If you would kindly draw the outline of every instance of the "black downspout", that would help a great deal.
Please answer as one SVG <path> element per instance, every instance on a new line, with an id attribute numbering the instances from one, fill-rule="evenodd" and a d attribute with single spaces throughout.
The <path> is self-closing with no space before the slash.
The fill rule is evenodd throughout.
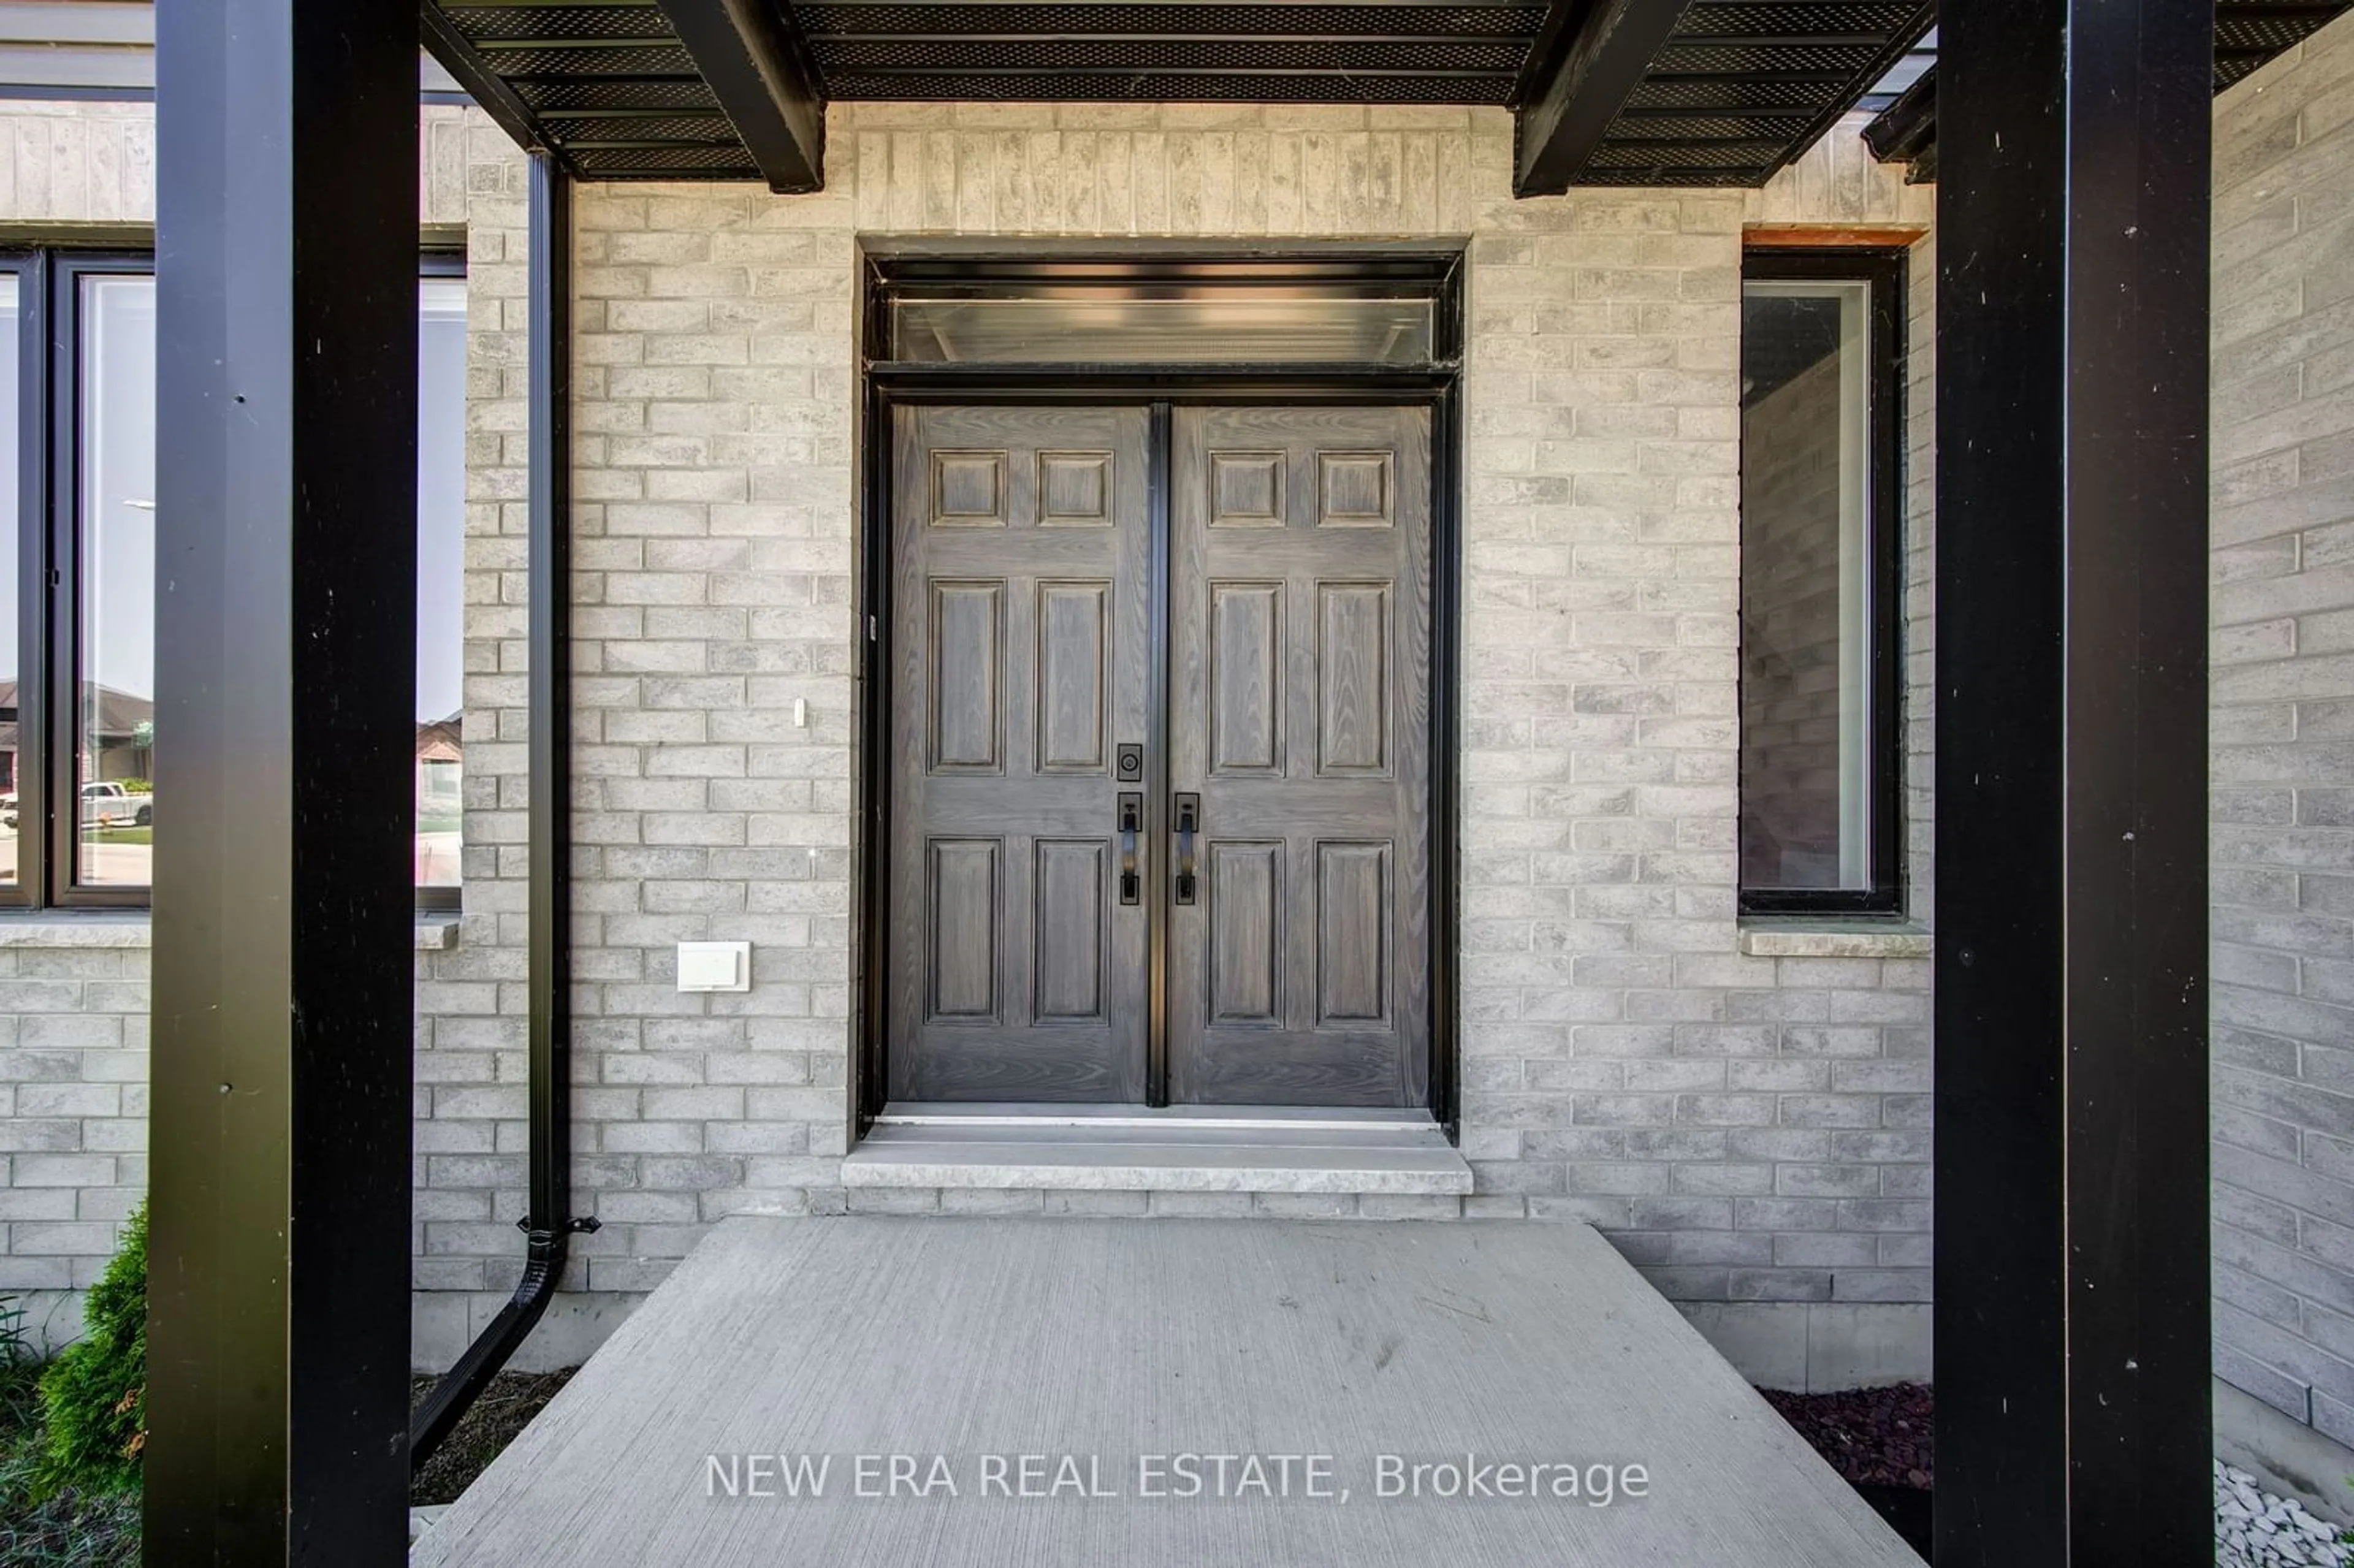
<path id="1" fill-rule="evenodd" d="M 598 1229 L 597 1220 L 570 1218 L 569 1014 L 569 846 L 568 751 L 571 730 L 568 633 L 571 178 L 544 153 L 529 157 L 527 659 L 528 662 L 528 1197 L 525 1267 L 511 1298 L 411 1415 L 411 1466 L 422 1466 L 533 1329 L 555 1293 L 565 1267 L 569 1233 Z"/>

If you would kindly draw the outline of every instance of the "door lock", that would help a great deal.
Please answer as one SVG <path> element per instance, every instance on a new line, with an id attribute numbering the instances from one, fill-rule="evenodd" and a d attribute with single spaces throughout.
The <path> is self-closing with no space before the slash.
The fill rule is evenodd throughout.
<path id="1" fill-rule="evenodd" d="M 1143 777 L 1143 746 L 1136 744 L 1120 744 L 1116 748 L 1115 773 L 1120 781 L 1140 781 Z"/>
<path id="2" fill-rule="evenodd" d="M 1143 798 L 1140 791 L 1121 791 L 1118 797 L 1117 825 L 1119 840 L 1119 902 L 1124 906 L 1136 906 L 1140 900 L 1140 878 L 1138 856 L 1138 841 L 1142 826 Z"/>
<path id="3" fill-rule="evenodd" d="M 1177 853 L 1172 902 L 1180 906 L 1193 906 L 1197 899 L 1197 886 L 1195 842 L 1200 831 L 1201 818 L 1201 798 L 1198 793 L 1182 792 L 1174 796 L 1174 831 L 1177 836 Z"/>

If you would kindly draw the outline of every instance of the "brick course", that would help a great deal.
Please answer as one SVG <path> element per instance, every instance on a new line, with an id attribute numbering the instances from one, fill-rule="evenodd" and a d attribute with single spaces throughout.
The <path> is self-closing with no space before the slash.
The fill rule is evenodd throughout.
<path id="1" fill-rule="evenodd" d="M 1725 1342 L 1797 1324 L 1805 1361 L 1840 1361 L 1822 1335 L 1927 1299 L 1929 964 L 1917 957 L 1770 957 L 1744 951 L 1734 916 L 1738 592 L 1738 284 L 1746 223 L 1926 224 L 1932 197 L 1871 163 L 1847 127 L 1761 192 L 1606 191 L 1520 204 L 1508 197 L 1510 122 L 1493 111 L 1231 106 L 878 106 L 837 108 L 826 194 L 787 199 L 741 186 L 584 186 L 578 196 L 575 479 L 577 1189 L 606 1228 L 578 1240 L 567 1284 L 589 1318 L 657 1282 L 718 1215 L 893 1205 L 949 1212 L 1290 1213 L 1590 1219 Z M 1464 1141 L 1479 1189 L 1468 1200 L 844 1192 L 837 1162 L 848 1145 L 856 255 L 861 237 L 915 234 L 1468 237 Z M 423 216 L 469 223 L 466 917 L 453 948 L 419 954 L 417 1254 L 421 1361 L 444 1361 L 514 1277 L 524 1154 L 524 204 L 521 158 L 482 115 L 427 111 Z M 16 1039 L 9 1086 L 10 1172 L 7 1267 L 85 1284 L 137 1184 L 144 1021 L 134 980 L 22 954 L 0 988 Z M 1914 247 L 1907 533 L 1908 786 L 1914 915 L 1928 915 L 1933 246 Z M 671 944 L 705 935 L 753 940 L 756 987 L 745 996 L 678 997 Z M 142 106 L 23 106 L 18 150 L 86 114 L 135 143 Z M 48 185 L 46 216 L 83 219 L 153 200 L 90 185 Z"/>
<path id="2" fill-rule="evenodd" d="M 596 1289 L 653 1278 L 719 1213 L 872 1206 L 1071 1208 L 1067 1195 L 843 1192 L 835 1168 L 848 1138 L 856 256 L 863 235 L 1470 236 L 1466 509 L 1465 1140 L 1480 1195 L 1405 1210 L 1596 1219 L 1674 1295 L 1725 1301 L 1925 1298 L 1926 965 L 1916 960 L 1752 959 L 1738 952 L 1733 908 L 1737 581 L 1737 321 L 1742 225 L 1797 203 L 1770 193 L 1612 192 L 1521 204 L 1508 196 L 1509 122 L 1465 110 L 860 105 L 834 110 L 826 193 L 792 199 L 731 186 L 584 186 L 578 199 L 576 584 L 581 1183 L 602 1219 L 577 1281 Z M 1852 154 L 1825 151 L 1784 179 L 1815 185 L 1822 222 L 1917 217 L 1927 200 Z M 749 937 L 757 983 L 746 997 L 680 998 L 670 988 L 673 942 Z M 504 1114 L 454 1085 L 435 1087 L 435 1120 Z M 461 1256 L 476 1230 L 428 1219 L 427 1255 Z M 1296 1202 L 1263 1193 L 1211 1208 L 1288 1213 Z M 516 423 L 503 397 L 473 408 L 476 429 Z M 1189 1212 L 1200 1202 L 1172 1195 L 1129 1207 Z"/>
<path id="3" fill-rule="evenodd" d="M 665 1273 L 714 1217 L 748 1209 L 1590 1218 L 1739 1357 L 1784 1383 L 1885 1374 L 1925 1330 L 1928 1294 L 1929 965 L 1918 958 L 1769 958 L 1743 952 L 1734 923 L 1738 254 L 1744 223 L 1927 224 L 1931 193 L 1897 185 L 1843 127 L 1761 192 L 1611 192 L 1511 203 L 1508 121 L 1490 111 L 1205 106 L 873 105 L 835 110 L 826 195 L 786 199 L 737 186 L 585 186 L 579 198 L 576 480 L 578 1188 L 606 1230 L 578 1240 L 568 1282 L 589 1333 Z M 913 234 L 1469 237 L 1471 246 L 1467 418 L 1464 1140 L 1480 1191 L 1456 1199 L 843 1192 L 849 1036 L 855 257 L 859 236 Z M 2339 22 L 2218 101 L 2216 183 L 2214 776 L 2218 1372 L 2340 1439 L 2354 1435 L 2354 1192 L 2346 1042 L 2354 1038 L 2347 713 L 2354 705 L 2347 336 L 2354 24 Z M 514 1279 L 523 1167 L 524 203 L 521 157 L 478 112 L 422 111 L 421 219 L 469 225 L 466 916 L 454 948 L 419 953 L 418 1280 L 420 1361 L 444 1362 Z M 71 1331 L 65 1295 L 92 1280 L 144 1181 L 145 932 L 100 920 L 0 930 L 0 1292 L 27 1294 L 40 1330 Z M 0 215 L 64 224 L 153 220 L 150 105 L 16 102 L 0 114 Z M 1930 914 L 1935 250 L 1912 251 L 1907 497 L 1908 869 L 1915 919 Z M 757 987 L 746 997 L 680 998 L 670 988 L 670 944 L 706 934 L 754 940 Z"/>
<path id="4" fill-rule="evenodd" d="M 2354 26 L 2340 20 L 2256 73 L 2219 101 L 2215 156 L 2211 702 L 2215 1365 L 2218 1376 L 2344 1444 L 2354 1437 Z"/>
<path id="5" fill-rule="evenodd" d="M 584 186 L 578 198 L 575 541 L 576 1189 L 605 1228 L 578 1240 L 567 1284 L 588 1319 L 655 1283 L 719 1215 L 893 1205 L 929 1210 L 1592 1219 L 1671 1295 L 1728 1313 L 1926 1299 L 1927 965 L 1918 959 L 1756 957 L 1741 952 L 1734 917 L 1738 590 L 1738 293 L 1744 223 L 1920 221 L 1928 203 L 1834 135 L 1764 193 L 1608 191 L 1522 204 L 1508 196 L 1510 122 L 1494 111 L 1267 107 L 861 105 L 835 110 L 826 194 L 783 199 L 745 186 Z M 848 1144 L 856 260 L 860 238 L 919 231 L 1039 235 L 1468 236 L 1464 1148 L 1479 1181 L 1469 1200 L 844 1192 L 837 1165 Z M 482 116 L 428 114 L 424 215 L 465 217 L 470 242 L 465 916 L 455 946 L 419 956 L 417 1252 L 420 1361 L 445 1361 L 515 1277 L 524 1160 L 524 204 L 522 159 Z M 8 1155 L 33 1233 L 9 1255 L 62 1283 L 86 1283 L 140 1174 L 98 1149 L 137 1133 L 136 993 L 45 974 L 14 1003 L 18 1031 L 86 1030 L 79 1069 L 24 1058 L 10 1127 L 62 1147 Z M 671 945 L 703 936 L 753 940 L 756 986 L 744 996 L 679 997 Z M 70 1214 L 43 1181 L 91 1188 Z"/>

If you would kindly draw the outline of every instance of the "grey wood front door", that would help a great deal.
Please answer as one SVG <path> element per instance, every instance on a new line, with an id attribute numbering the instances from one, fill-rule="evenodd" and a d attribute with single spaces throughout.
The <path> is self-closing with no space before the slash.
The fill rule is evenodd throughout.
<path id="1" fill-rule="evenodd" d="M 1177 408 L 1172 454 L 1171 775 L 1173 798 L 1198 795 L 1194 903 L 1182 903 L 1183 861 L 1171 927 L 1170 1097 L 1174 1102 L 1399 1106 L 1426 1102 L 1428 1034 L 1430 507 L 1429 411 L 1422 408 Z"/>
<path id="2" fill-rule="evenodd" d="M 1121 904 L 1118 793 L 1115 747 L 1146 737 L 1149 683 L 1147 410 L 905 406 L 895 411 L 895 528 L 890 1092 L 895 1099 L 1142 1101 L 1146 1095 L 1148 910 L 1143 897 Z"/>
<path id="3" fill-rule="evenodd" d="M 1146 408 L 925 407 L 894 409 L 888 1064 L 893 1099 L 1395 1106 L 1427 1104 L 1430 911 L 1430 412 L 1426 407 L 1172 408 L 1158 429 Z M 1151 475 L 1165 475 L 1165 528 L 1155 528 Z M 1122 747 L 1140 752 L 1136 776 L 1120 775 Z"/>

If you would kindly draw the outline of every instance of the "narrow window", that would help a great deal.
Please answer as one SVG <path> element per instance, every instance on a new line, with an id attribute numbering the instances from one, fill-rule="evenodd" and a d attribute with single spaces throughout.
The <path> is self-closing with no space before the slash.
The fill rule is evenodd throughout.
<path id="1" fill-rule="evenodd" d="M 155 563 L 155 292 L 153 276 L 91 271 L 78 276 L 77 470 L 73 548 L 77 564 L 74 722 L 75 884 L 87 888 L 145 888 L 152 881 L 152 843 L 157 803 L 154 798 Z"/>
<path id="2" fill-rule="evenodd" d="M 19 425 L 23 414 L 22 292 L 26 280 L 19 262 L 0 264 L 0 886 L 22 896 L 21 860 L 17 852 L 20 828 L 19 766 L 23 745 L 20 733 L 24 719 L 22 655 L 24 620 L 20 612 L 21 484 Z"/>
<path id="3" fill-rule="evenodd" d="M 1886 252 L 1751 252 L 1745 266 L 1742 348 L 1742 576 L 1740 876 L 1743 910 L 1752 913 L 1895 913 L 1902 907 L 1898 533 L 1902 258 Z"/>
<path id="4" fill-rule="evenodd" d="M 466 286 L 462 275 L 440 275 L 420 280 L 419 328 L 418 554 L 415 878 L 420 907 L 455 907 L 461 878 L 462 780 L 463 551 L 465 530 Z"/>

